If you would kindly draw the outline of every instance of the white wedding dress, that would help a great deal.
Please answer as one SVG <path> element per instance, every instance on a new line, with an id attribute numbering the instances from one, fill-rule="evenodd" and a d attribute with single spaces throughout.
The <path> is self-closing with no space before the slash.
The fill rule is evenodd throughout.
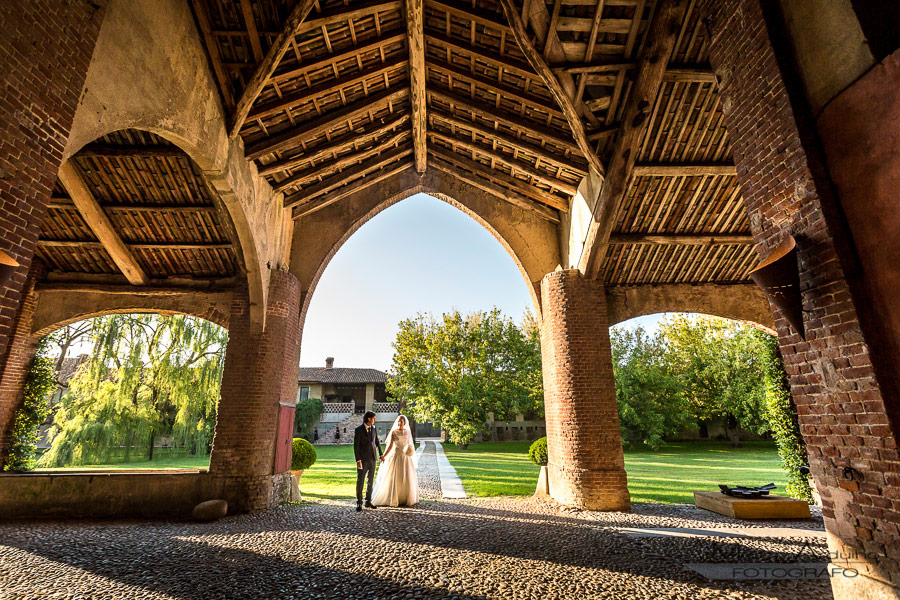
<path id="1" fill-rule="evenodd" d="M 388 436 L 388 443 L 385 453 L 385 459 L 378 471 L 375 483 L 372 503 L 377 506 L 414 506 L 418 501 L 418 484 L 415 461 L 415 450 L 408 425 L 399 430 L 396 421 Z"/>

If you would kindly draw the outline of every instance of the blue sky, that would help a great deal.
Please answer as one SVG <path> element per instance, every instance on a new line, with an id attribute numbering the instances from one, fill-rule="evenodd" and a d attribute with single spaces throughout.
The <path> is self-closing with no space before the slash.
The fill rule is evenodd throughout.
<path id="1" fill-rule="evenodd" d="M 360 228 L 336 254 L 324 272 L 314 293 L 305 323 L 301 351 L 301 366 L 323 366 L 327 356 L 335 356 L 335 366 L 389 369 L 391 362 L 393 341 L 400 321 L 419 312 L 430 312 L 436 315 L 456 308 L 464 312 L 490 309 L 495 306 L 517 321 L 533 305 L 526 281 L 505 249 L 479 224 L 454 207 L 424 194 L 418 194 L 387 209 Z M 630 321 L 651 327 L 661 317 L 654 315 Z"/>

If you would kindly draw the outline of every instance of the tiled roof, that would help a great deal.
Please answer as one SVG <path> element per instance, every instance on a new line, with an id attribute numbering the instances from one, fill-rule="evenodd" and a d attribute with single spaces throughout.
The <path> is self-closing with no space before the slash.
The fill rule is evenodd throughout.
<path id="1" fill-rule="evenodd" d="M 376 383 L 386 383 L 387 379 L 387 374 L 376 369 L 356 368 L 335 368 L 313 367 L 311 368 L 300 368 L 298 374 L 298 381 L 306 383 L 357 384 Z"/>

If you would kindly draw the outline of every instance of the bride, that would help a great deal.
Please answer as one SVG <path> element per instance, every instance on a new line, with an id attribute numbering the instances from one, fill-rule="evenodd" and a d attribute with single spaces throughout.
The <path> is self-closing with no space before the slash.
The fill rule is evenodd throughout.
<path id="1" fill-rule="evenodd" d="M 401 414 L 395 421 L 387 437 L 388 442 L 384 456 L 384 461 L 379 470 L 376 478 L 372 503 L 377 506 L 414 506 L 418 501 L 418 483 L 414 458 L 415 451 L 407 418 Z"/>

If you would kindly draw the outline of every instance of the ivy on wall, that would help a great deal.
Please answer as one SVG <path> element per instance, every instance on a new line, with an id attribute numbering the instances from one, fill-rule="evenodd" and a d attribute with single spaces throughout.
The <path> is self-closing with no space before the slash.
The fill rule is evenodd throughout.
<path id="1" fill-rule="evenodd" d="M 765 336 L 768 349 L 764 360 L 766 386 L 765 401 L 770 430 L 775 440 L 788 481 L 786 491 L 789 496 L 812 503 L 813 499 L 808 477 L 800 472 L 800 468 L 808 463 L 807 450 L 800 432 L 796 408 L 793 402 L 776 336 Z"/>
<path id="2" fill-rule="evenodd" d="M 47 356 L 48 346 L 46 338 L 42 338 L 38 345 L 37 351 L 29 369 L 24 387 L 24 405 L 17 411 L 12 434 L 12 439 L 8 457 L 3 468 L 4 471 L 20 472 L 33 470 L 35 465 L 39 427 L 46 418 L 49 412 L 48 399 L 55 390 L 54 361 Z"/>

